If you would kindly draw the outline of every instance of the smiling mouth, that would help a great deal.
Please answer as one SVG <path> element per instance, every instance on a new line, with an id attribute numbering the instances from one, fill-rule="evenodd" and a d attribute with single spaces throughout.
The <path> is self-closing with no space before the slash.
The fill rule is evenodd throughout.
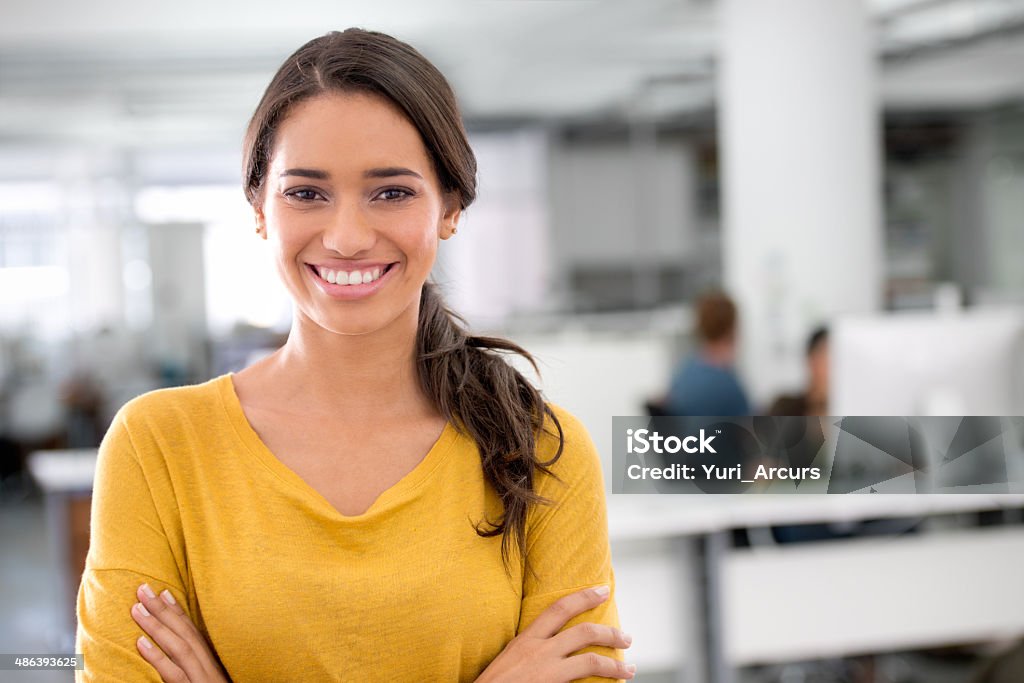
<path id="1" fill-rule="evenodd" d="M 310 263 L 305 264 L 315 277 L 328 284 L 339 286 L 351 286 L 371 284 L 384 277 L 398 262 L 392 262 L 381 268 L 368 269 L 351 271 L 337 270 L 337 271 L 325 268 L 319 268 Z"/>

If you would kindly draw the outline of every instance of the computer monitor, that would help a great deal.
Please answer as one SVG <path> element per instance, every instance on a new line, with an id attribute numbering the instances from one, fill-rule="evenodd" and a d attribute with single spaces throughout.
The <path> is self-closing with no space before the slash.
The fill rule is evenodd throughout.
<path id="1" fill-rule="evenodd" d="M 831 327 L 829 343 L 830 379 L 829 414 L 839 416 L 856 415 L 903 416 L 934 415 L 1024 415 L 1024 308 L 970 309 L 948 312 L 906 312 L 840 317 Z"/>

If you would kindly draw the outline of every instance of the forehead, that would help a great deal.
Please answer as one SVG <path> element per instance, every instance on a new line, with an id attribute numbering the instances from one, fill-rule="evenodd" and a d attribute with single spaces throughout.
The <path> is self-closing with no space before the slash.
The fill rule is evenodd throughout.
<path id="1" fill-rule="evenodd" d="M 418 171 L 425 177 L 432 171 L 427 151 L 417 129 L 394 104 L 381 96 L 361 93 L 328 93 L 305 100 L 294 106 L 277 128 L 271 160 L 271 171 L 275 174 L 285 168 L 299 167 L 323 169 L 332 174 L 356 173 L 371 167 L 403 165 Z"/>

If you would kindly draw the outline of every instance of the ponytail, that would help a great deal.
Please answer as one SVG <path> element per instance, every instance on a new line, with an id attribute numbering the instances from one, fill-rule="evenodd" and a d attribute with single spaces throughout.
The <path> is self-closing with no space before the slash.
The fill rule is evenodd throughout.
<path id="1" fill-rule="evenodd" d="M 526 350 L 511 341 L 495 337 L 475 336 L 468 333 L 465 320 L 446 306 L 435 284 L 428 282 L 423 285 L 419 314 L 417 341 L 419 382 L 448 421 L 459 420 L 460 426 L 478 445 L 484 474 L 502 501 L 504 512 L 500 521 L 475 524 L 476 533 L 482 537 L 502 535 L 501 554 L 508 575 L 512 542 L 516 544 L 527 569 L 525 529 L 528 509 L 531 504 L 552 502 L 534 492 L 535 477 L 539 471 L 555 477 L 548 467 L 558 460 L 564 449 L 564 435 L 560 423 L 537 389 L 496 351 L 512 352 L 525 357 L 537 372 L 536 362 Z M 558 447 L 554 457 L 544 463 L 537 459 L 536 438 L 547 416 L 557 429 Z"/>

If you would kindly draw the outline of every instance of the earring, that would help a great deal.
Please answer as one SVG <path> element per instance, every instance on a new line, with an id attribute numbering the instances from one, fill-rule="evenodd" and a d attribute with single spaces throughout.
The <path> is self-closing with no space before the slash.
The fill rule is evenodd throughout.
<path id="1" fill-rule="evenodd" d="M 456 234 L 458 229 L 457 227 L 452 227 L 451 232 L 452 235 Z"/>

